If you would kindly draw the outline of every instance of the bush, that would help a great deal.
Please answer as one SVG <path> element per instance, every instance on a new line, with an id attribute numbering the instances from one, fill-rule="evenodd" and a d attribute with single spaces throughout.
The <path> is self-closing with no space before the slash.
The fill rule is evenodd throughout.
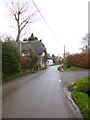
<path id="1" fill-rule="evenodd" d="M 67 67 L 71 67 L 71 66 L 83 68 L 90 69 L 89 59 L 90 55 L 90 53 L 86 54 L 79 54 L 71 55 L 66 58 L 65 66 Z"/>
<path id="2" fill-rule="evenodd" d="M 2 72 L 5 74 L 12 74 L 18 72 L 20 69 L 20 57 L 19 52 L 15 46 L 11 41 L 7 41 L 9 42 L 3 42 L 2 45 Z"/>
<path id="3" fill-rule="evenodd" d="M 21 57 L 20 63 L 21 61 L 21 68 L 22 70 L 29 69 L 30 69 L 31 60 L 30 57 L 27 56 Z"/>
<path id="4" fill-rule="evenodd" d="M 37 57 L 33 55 L 34 56 L 29 57 L 31 56 L 27 56 L 21 57 L 20 63 L 21 61 L 21 69 L 23 70 L 30 69 L 37 70 Z"/>

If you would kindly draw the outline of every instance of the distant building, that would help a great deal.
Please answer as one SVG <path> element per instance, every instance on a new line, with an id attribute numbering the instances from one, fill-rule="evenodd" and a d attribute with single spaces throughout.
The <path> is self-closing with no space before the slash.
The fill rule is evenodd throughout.
<path id="1" fill-rule="evenodd" d="M 52 59 L 48 59 L 47 61 L 47 65 L 52 66 L 50 65 L 54 65 L 54 64 Z"/>
<path id="2" fill-rule="evenodd" d="M 52 58 L 50 55 L 50 54 L 47 53 L 47 66 L 55 65 L 54 64 Z"/>

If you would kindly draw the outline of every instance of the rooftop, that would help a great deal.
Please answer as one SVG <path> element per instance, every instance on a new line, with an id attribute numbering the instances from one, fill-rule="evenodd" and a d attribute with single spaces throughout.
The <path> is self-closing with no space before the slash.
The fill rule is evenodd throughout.
<path id="1" fill-rule="evenodd" d="M 46 49 L 42 42 L 41 42 L 37 40 L 35 41 L 29 41 L 21 44 L 22 52 L 29 51 L 33 52 L 35 55 L 40 55 L 44 53 L 42 52 L 46 52 Z"/>

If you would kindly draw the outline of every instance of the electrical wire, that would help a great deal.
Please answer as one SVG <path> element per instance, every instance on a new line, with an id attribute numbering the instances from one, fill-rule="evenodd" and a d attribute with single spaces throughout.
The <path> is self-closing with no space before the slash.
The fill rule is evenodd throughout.
<path id="1" fill-rule="evenodd" d="M 35 0 L 32 0 L 33 3 L 39 13 L 43 19 L 45 23 L 54 37 L 60 45 L 61 45 L 58 39 L 53 31 L 47 22 L 39 9 L 34 1 Z"/>

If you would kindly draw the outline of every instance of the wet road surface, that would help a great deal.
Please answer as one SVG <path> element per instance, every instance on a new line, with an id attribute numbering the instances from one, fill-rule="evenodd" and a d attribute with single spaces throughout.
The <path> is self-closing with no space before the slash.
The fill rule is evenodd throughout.
<path id="1" fill-rule="evenodd" d="M 37 73 L 20 78 L 4 85 L 3 86 L 3 118 L 75 118 L 75 116 L 72 111 L 67 101 L 67 97 L 62 88 L 62 82 L 59 75 L 63 74 L 59 72 L 55 66 L 53 66 L 47 69 L 48 70 L 41 71 Z"/>

